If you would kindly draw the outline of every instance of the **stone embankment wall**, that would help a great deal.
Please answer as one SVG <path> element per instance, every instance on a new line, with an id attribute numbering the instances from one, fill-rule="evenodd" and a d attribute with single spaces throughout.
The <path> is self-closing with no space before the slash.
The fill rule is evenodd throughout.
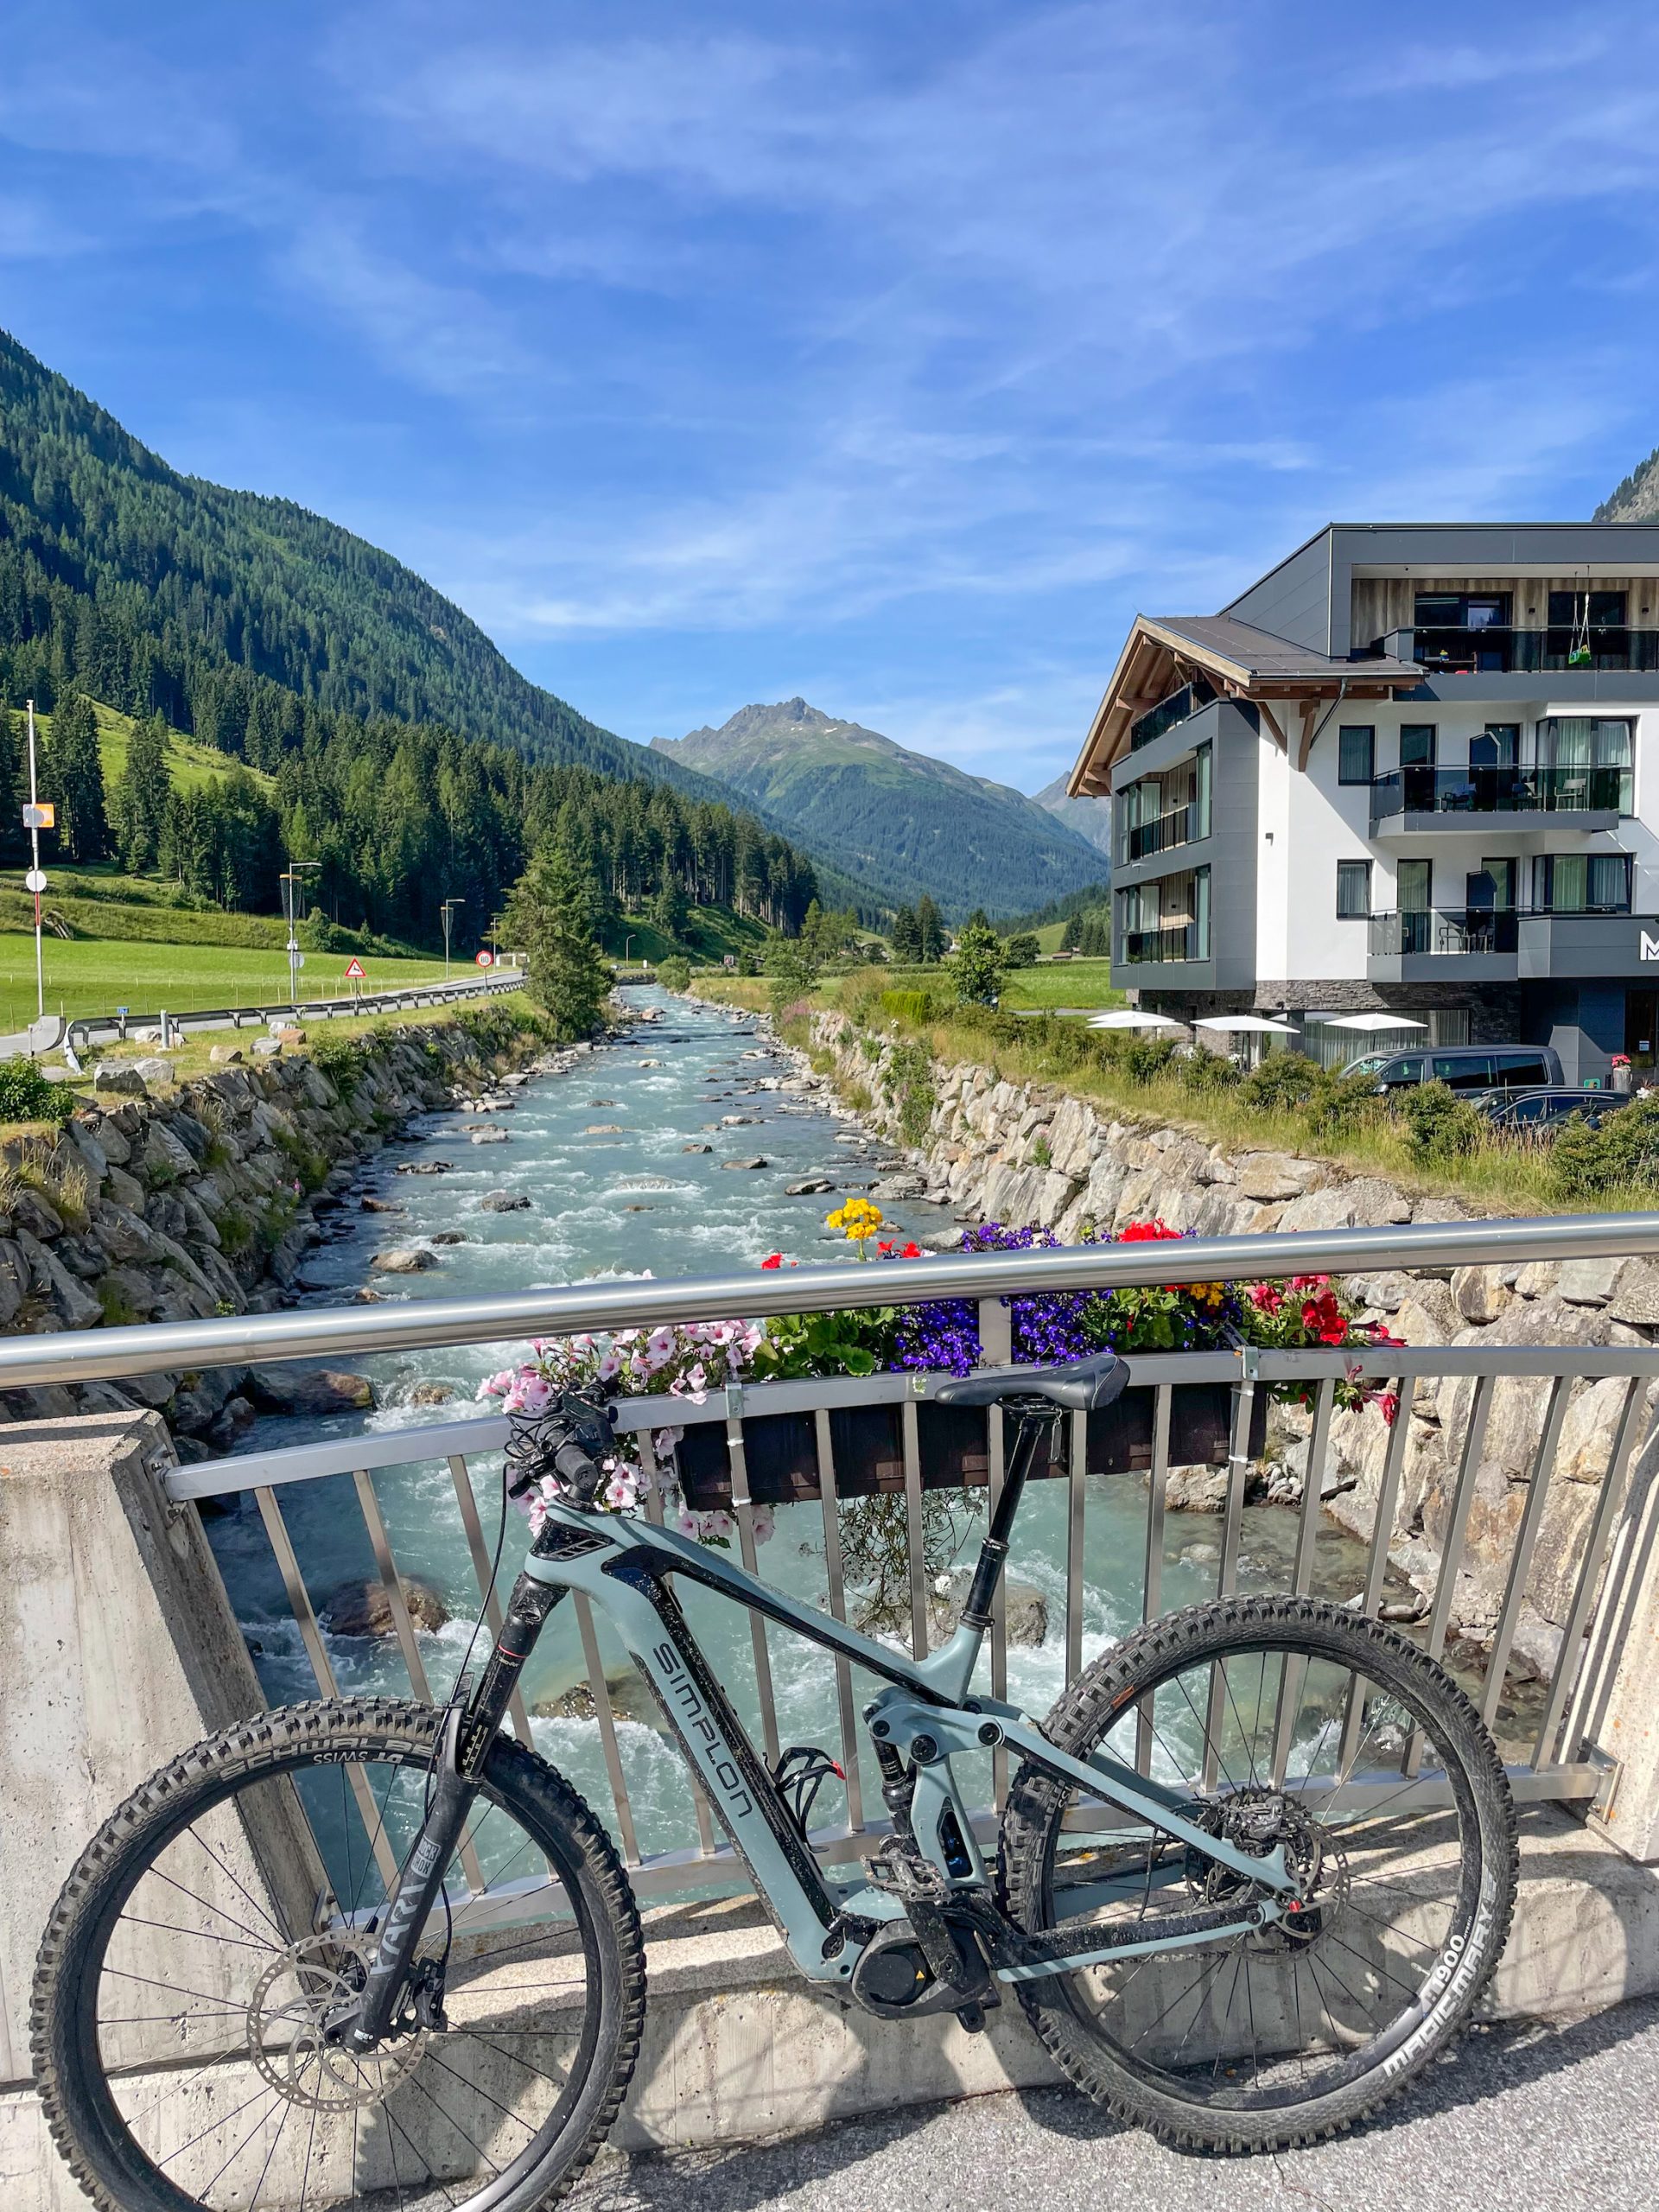
<path id="1" fill-rule="evenodd" d="M 1230 1152 L 1180 1130 L 1117 1118 L 1052 1085 L 1011 1083 L 982 1065 L 934 1065 L 925 1090 L 916 1080 L 913 1051 L 831 1013 L 816 1017 L 811 1039 L 843 1095 L 870 1100 L 863 1116 L 896 1143 L 918 1135 L 920 1107 L 929 1100 L 925 1135 L 906 1147 L 918 1192 L 950 1203 L 964 1217 L 1047 1226 L 1064 1242 L 1150 1218 L 1198 1234 L 1229 1235 L 1476 1218 L 1472 1209 L 1322 1161 L 1263 1150 Z M 1659 1341 L 1659 1268 L 1639 1259 L 1360 1274 L 1346 1279 L 1364 1314 L 1411 1345 L 1653 1345 Z M 1534 1664 L 1552 1663 L 1614 1440 L 1625 1383 L 1611 1379 L 1574 1386 L 1535 1554 L 1517 1649 Z M 1549 1391 L 1546 1381 L 1505 1380 L 1496 1388 L 1452 1618 L 1454 1630 L 1477 1644 L 1493 1634 Z M 1396 1566 L 1423 1590 L 1436 1581 L 1472 1382 L 1428 1379 L 1416 1391 L 1391 1554 Z M 1323 1485 L 1331 1513 L 1359 1535 L 1370 1535 L 1389 1430 L 1373 1407 L 1337 1414 Z M 1262 1477 L 1267 1495 L 1298 1497 L 1307 1453 L 1307 1415 L 1281 1406 L 1269 1435 L 1276 1465 Z M 1171 1503 L 1219 1510 L 1225 1474 L 1195 1470 L 1171 1484 Z"/>
<path id="2" fill-rule="evenodd" d="M 475 1095 L 511 1058 L 487 1060 L 464 1024 L 397 1029 L 328 1074 L 300 1052 L 243 1062 L 239 1049 L 216 1047 L 227 1063 L 176 1087 L 162 1059 L 110 1071 L 125 1095 L 99 1091 L 96 1103 L 79 1109 L 60 1134 L 15 1136 L 0 1146 L 0 1332 L 39 1332 L 266 1311 L 283 1301 L 308 1248 L 323 1236 L 364 1160 L 396 1139 L 411 1117 Z M 167 1373 L 68 1388 L 55 1384 L 4 1393 L 0 1417 L 28 1421 L 153 1406 L 166 1417 L 183 1458 L 225 1449 L 254 1410 L 326 1410 L 369 1400 L 361 1379 L 289 1370 L 226 1369 L 207 1373 Z M 506 1053 L 526 1060 L 540 1049 L 529 1031 Z"/>

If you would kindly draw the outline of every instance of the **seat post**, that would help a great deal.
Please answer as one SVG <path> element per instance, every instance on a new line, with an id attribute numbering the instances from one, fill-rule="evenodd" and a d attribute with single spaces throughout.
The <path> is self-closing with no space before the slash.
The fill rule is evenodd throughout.
<path id="1" fill-rule="evenodd" d="M 1015 1432 L 1002 1486 L 984 1540 L 961 1617 L 962 1626 L 983 1633 L 991 1625 L 991 1609 L 1008 1552 L 1013 1526 L 1023 1489 L 1035 1455 L 1039 1433 L 1058 1418 L 1058 1409 L 1042 1406 L 1030 1411 L 1024 1406 L 1008 1409 Z M 995 1416 L 996 1407 L 988 1408 L 988 1420 Z"/>

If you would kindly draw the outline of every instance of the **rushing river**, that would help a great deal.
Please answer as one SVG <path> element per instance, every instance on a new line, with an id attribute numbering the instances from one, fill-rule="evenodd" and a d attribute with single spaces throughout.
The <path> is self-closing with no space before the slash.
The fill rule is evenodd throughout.
<path id="1" fill-rule="evenodd" d="M 867 1189 L 892 1155 L 810 1095 L 772 1087 L 793 1071 L 748 1018 L 645 991 L 627 995 L 661 1012 L 560 1074 L 518 1089 L 512 1110 L 429 1116 L 413 1145 L 390 1147 L 370 1168 L 302 1277 L 307 1297 L 337 1303 L 372 1281 L 386 1298 L 454 1297 L 575 1281 L 605 1272 L 708 1274 L 758 1263 L 774 1249 L 808 1262 L 847 1252 L 823 1217 L 849 1192 Z M 417 1461 L 375 1477 L 399 1567 L 439 1596 L 451 1618 L 420 1638 L 434 1693 L 445 1694 L 467 1649 L 478 1592 L 447 1466 Z M 316 1694 L 258 1516 L 245 1500 L 209 1523 L 214 1544 L 272 1702 Z M 1089 1661 L 1138 1620 L 1147 1493 L 1140 1478 L 1090 1476 L 1085 1524 L 1084 1657 Z M 1065 1484 L 1046 1481 L 1027 1491 L 1008 1572 L 1048 1600 L 1046 1640 L 1008 1651 L 1010 1695 L 1040 1714 L 1064 1687 Z M 680 1755 L 662 1738 L 619 1646 L 604 1649 L 619 1707 L 621 1753 L 642 1851 L 696 1842 Z M 611 1807 L 595 1720 L 559 1709 L 582 1676 L 575 1619 L 568 1607 L 554 1618 L 525 1686 L 538 1745 L 607 1815 Z M 507 1361 L 515 1346 L 448 1348 L 365 1362 L 379 1403 L 368 1425 L 379 1430 L 467 1414 L 480 1381 Z M 282 1506 L 315 1603 L 375 1570 L 350 1475 L 284 1487 Z M 836 1745 L 834 1675 L 819 1649 L 772 1630 L 768 1637 L 781 1740 Z M 781 1509 L 760 1571 L 810 1602 L 826 1603 L 821 1516 L 813 1504 Z M 696 1591 L 686 1609 L 718 1672 L 751 1723 L 758 1712 L 747 1616 Z M 1206 1516 L 1170 1516 L 1163 1598 L 1173 1607 L 1214 1592 L 1217 1524 Z M 392 1637 L 330 1636 L 331 1657 L 342 1689 L 407 1692 L 409 1681 Z M 1244 1586 L 1281 1580 L 1295 1516 L 1267 1508 L 1248 1514 Z M 898 1234 L 935 1237 L 951 1224 L 943 1210 L 918 1201 L 883 1206 Z M 375 1252 L 410 1244 L 433 1249 L 442 1264 L 410 1277 L 370 1274 Z M 474 1454 L 470 1465 L 487 1535 L 495 1537 L 499 1457 Z M 273 1447 L 353 1425 L 262 1422 L 250 1442 Z M 510 1509 L 502 1582 L 512 1580 L 523 1524 Z M 1354 1549 L 1332 1533 L 1321 1564 L 1340 1575 Z M 959 1516 L 964 1559 L 971 1559 L 983 1524 L 971 1510 Z M 836 1195 L 785 1195 L 787 1185 L 829 1176 Z M 483 1202 L 497 1192 L 529 1198 L 529 1207 L 493 1211 Z M 480 1122 L 508 1131 L 508 1141 L 473 1144 Z M 397 1213 L 359 1211 L 361 1194 L 400 1208 Z M 452 1163 L 444 1173 L 397 1173 L 441 1160 Z M 832 1821 L 838 1809 L 826 1791 L 814 1819 Z M 722 1164 L 760 1157 L 760 1168 Z"/>

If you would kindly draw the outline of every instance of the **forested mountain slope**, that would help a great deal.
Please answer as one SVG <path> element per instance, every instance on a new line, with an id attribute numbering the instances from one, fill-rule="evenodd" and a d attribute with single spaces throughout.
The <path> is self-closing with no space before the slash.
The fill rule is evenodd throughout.
<path id="1" fill-rule="evenodd" d="M 1595 522 L 1629 523 L 1649 523 L 1659 521 L 1659 448 L 1637 466 L 1595 510 L 1592 518 Z"/>
<path id="2" fill-rule="evenodd" d="M 703 728 L 677 741 L 653 741 L 664 755 L 716 777 L 763 809 L 786 830 L 899 904 L 928 893 L 950 919 L 981 906 L 994 915 L 1026 912 L 1068 890 L 1100 880 L 1100 853 L 1021 793 L 906 748 L 877 732 L 825 715 L 798 697 L 778 704 L 745 707 L 718 730 Z"/>
<path id="3" fill-rule="evenodd" d="M 1102 855 L 1109 855 L 1111 845 L 1111 811 L 1109 800 L 1100 798 L 1069 798 L 1066 794 L 1067 775 L 1063 773 L 1033 796 L 1033 801 L 1073 832 L 1086 840 Z"/>

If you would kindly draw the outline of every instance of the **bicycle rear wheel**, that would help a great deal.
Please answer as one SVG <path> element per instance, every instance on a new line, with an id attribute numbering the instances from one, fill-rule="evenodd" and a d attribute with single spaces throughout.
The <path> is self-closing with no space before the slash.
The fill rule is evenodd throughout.
<path id="1" fill-rule="evenodd" d="M 105 2212 L 324 2212 L 381 2205 L 408 2212 L 528 2212 L 552 2202 L 590 2158 L 613 2118 L 637 2054 L 644 2001 L 644 1963 L 637 1917 L 623 1871 L 586 1805 L 535 1753 L 504 1737 L 495 1742 L 445 1893 L 417 1948 L 442 2001 L 361 2058 L 324 2039 L 322 2020 L 361 1983 L 384 1909 L 421 1821 L 442 1715 L 431 1707 L 365 1699 L 283 1708 L 209 1740 L 151 1778 L 114 1815 L 68 1878 L 42 1944 L 33 2001 L 35 2070 L 50 2127 L 72 2171 Z"/>
<path id="2" fill-rule="evenodd" d="M 1298 1913 L 1254 1932 L 1119 1957 L 1018 1986 L 1028 2018 L 1069 2078 L 1123 2118 L 1180 2144 L 1243 2151 L 1306 2142 L 1347 2127 L 1412 2078 L 1455 2034 L 1489 1981 L 1508 1934 L 1516 1882 L 1515 1818 L 1505 1775 L 1479 1716 L 1444 1671 L 1396 1633 L 1341 1608 L 1295 1599 L 1230 1599 L 1156 1621 L 1095 1663 L 1052 1711 L 1044 1732 L 1074 1758 L 1102 1751 L 1185 1794 L 1188 1819 L 1256 1857 L 1282 1845 L 1303 1893 Z M 1004 1908 L 1023 1930 L 1134 1942 L 1140 1925 L 1217 1905 L 1243 1914 L 1269 1890 L 1027 1765 L 1016 1776 L 1005 1817 L 1001 1866 Z"/>

